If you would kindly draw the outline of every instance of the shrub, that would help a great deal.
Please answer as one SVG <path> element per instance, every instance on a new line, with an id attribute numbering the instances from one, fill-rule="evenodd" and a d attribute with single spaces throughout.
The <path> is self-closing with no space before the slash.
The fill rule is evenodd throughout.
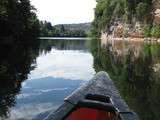
<path id="1" fill-rule="evenodd" d="M 151 37 L 151 27 L 152 29 L 151 25 L 146 25 L 143 30 L 144 32 L 144 36 L 147 37 Z"/>
<path id="2" fill-rule="evenodd" d="M 137 5 L 136 9 L 136 13 L 137 17 L 138 20 L 143 21 L 146 14 L 147 8 L 147 4 L 142 2 L 141 2 Z"/>
<path id="3" fill-rule="evenodd" d="M 160 25 L 154 25 L 151 30 L 151 36 L 154 37 L 159 38 L 160 36 Z"/>

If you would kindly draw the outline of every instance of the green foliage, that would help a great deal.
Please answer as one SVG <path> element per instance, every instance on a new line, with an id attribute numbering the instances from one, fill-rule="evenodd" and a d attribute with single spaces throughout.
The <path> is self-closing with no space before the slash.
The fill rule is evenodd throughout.
<path id="1" fill-rule="evenodd" d="M 160 25 L 154 25 L 151 30 L 151 36 L 158 38 L 160 37 Z"/>
<path id="2" fill-rule="evenodd" d="M 136 21 L 134 20 L 139 21 L 143 23 L 147 23 L 151 21 L 151 12 L 152 0 L 115 0 L 97 0 L 97 5 L 95 9 L 95 18 L 92 24 L 93 28 L 91 32 L 94 32 L 92 33 L 93 35 L 91 36 L 100 36 L 102 30 L 103 31 L 110 33 L 110 26 L 114 24 L 114 23 L 119 21 L 120 22 L 130 24 L 134 23 Z"/>
<path id="3" fill-rule="evenodd" d="M 147 37 L 151 37 L 151 25 L 146 25 L 143 30 L 144 30 L 144 36 Z"/>
<path id="4" fill-rule="evenodd" d="M 144 30 L 144 33 L 145 37 L 151 37 L 160 38 L 160 25 L 146 25 L 143 30 Z"/>
<path id="5" fill-rule="evenodd" d="M 23 36 L 31 36 L 35 37 L 38 36 L 39 30 L 39 21 L 35 13 L 35 8 L 31 5 L 29 0 L 1 0 L 0 3 L 0 28 L 1 26 L 0 32 L 0 36 L 1 38 L 5 38 L 10 37 L 13 41 L 17 40 L 16 41 Z M 5 28 L 5 30 L 3 29 L 1 28 Z"/>
<path id="6" fill-rule="evenodd" d="M 136 9 L 136 13 L 138 20 L 143 21 L 146 14 L 147 8 L 147 3 L 140 2 L 137 6 Z"/>
<path id="7" fill-rule="evenodd" d="M 97 30 L 93 30 L 90 32 L 94 31 L 93 35 L 97 36 L 99 36 L 100 35 L 102 30 L 107 31 L 108 31 L 110 26 L 113 21 L 114 20 L 118 18 L 121 18 L 125 12 L 124 9 L 124 1 L 122 0 L 98 0 L 97 3 L 97 5 L 95 11 L 95 17 L 94 21 L 92 25 L 93 26 L 92 28 Z M 96 35 L 95 34 L 96 32 Z"/>
<path id="8" fill-rule="evenodd" d="M 65 24 L 52 26 L 50 22 L 44 21 L 45 22 L 41 21 L 40 24 L 40 36 L 43 37 L 86 37 L 87 35 L 87 33 L 89 30 L 90 25 L 86 23 L 87 24 L 83 23 L 85 24 Z"/>
<path id="9" fill-rule="evenodd" d="M 7 8 L 6 10 L 8 1 L 4 0 L 1 0 L 0 3 L 0 18 L 5 17 L 7 17 Z"/>

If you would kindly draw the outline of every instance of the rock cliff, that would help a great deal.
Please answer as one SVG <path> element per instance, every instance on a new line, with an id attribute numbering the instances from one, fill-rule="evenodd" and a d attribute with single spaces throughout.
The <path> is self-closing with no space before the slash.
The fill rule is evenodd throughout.
<path id="1" fill-rule="evenodd" d="M 127 37 L 134 38 L 147 38 L 151 37 L 160 38 L 160 0 L 110 0 L 97 0 L 97 6 L 95 10 L 95 19 L 93 23 L 93 29 L 97 29 L 93 32 L 98 35 L 96 36 L 101 36 L 101 38 L 106 38 L 109 36 L 113 38 L 129 38 Z"/>

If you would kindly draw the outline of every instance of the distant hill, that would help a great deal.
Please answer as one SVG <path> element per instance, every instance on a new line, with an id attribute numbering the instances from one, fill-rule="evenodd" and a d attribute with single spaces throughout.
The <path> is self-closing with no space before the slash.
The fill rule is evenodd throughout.
<path id="1" fill-rule="evenodd" d="M 53 26 L 52 25 L 50 22 L 45 21 L 41 21 L 40 24 L 40 36 L 43 37 L 87 37 L 89 30 L 90 32 L 91 23 L 87 23 L 73 24 L 61 24 Z"/>
<path id="2" fill-rule="evenodd" d="M 66 30 L 74 31 L 81 30 L 86 31 L 84 32 L 89 32 L 90 31 L 91 23 L 81 23 L 77 24 L 61 24 L 53 26 L 56 28 L 59 28 L 63 25 Z"/>

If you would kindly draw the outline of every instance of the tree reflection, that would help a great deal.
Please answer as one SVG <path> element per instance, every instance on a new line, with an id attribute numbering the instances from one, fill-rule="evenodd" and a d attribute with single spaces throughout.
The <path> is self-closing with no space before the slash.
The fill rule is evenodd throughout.
<path id="1" fill-rule="evenodd" d="M 1 54 L 0 63 L 0 119 L 3 118 L 7 118 L 9 115 L 11 108 L 15 106 L 16 104 L 16 95 L 20 94 L 22 82 L 28 78 L 28 74 L 36 67 L 36 59 L 39 55 L 49 53 L 52 49 L 52 48 L 60 50 L 82 50 L 87 51 L 87 47 L 84 46 L 85 42 L 84 40 L 80 40 L 76 41 L 72 40 L 37 40 L 32 38 L 26 37 L 24 38 L 29 40 L 16 40 L 19 41 L 14 44 L 5 44 L 0 43 L 0 56 Z"/>
<path id="2" fill-rule="evenodd" d="M 79 40 L 65 40 L 61 39 L 55 40 L 49 39 L 51 40 L 41 40 L 40 50 L 45 51 L 43 50 L 47 50 L 44 52 L 51 51 L 52 48 L 60 50 L 79 50 L 88 51 L 87 44 L 86 45 L 86 40 L 81 39 Z"/>
<path id="3" fill-rule="evenodd" d="M 152 46 L 151 44 L 128 42 L 124 42 L 114 41 L 114 43 L 109 43 L 104 47 L 99 48 L 93 50 L 95 51 L 92 51 L 94 58 L 94 66 L 97 72 L 103 70 L 104 70 L 109 73 L 110 77 L 112 78 L 120 92 L 120 93 L 130 107 L 132 109 L 138 114 L 141 120 L 155 120 L 159 119 L 160 115 L 159 113 L 160 109 L 160 94 L 158 94 L 158 91 L 160 91 L 160 49 L 159 45 L 153 44 Z"/>
<path id="4" fill-rule="evenodd" d="M 20 92 L 21 86 L 22 81 L 26 80 L 28 75 L 32 69 L 33 70 L 35 67 L 36 58 L 39 54 L 39 42 L 35 40 L 34 39 L 34 44 L 30 43 L 26 43 L 12 44 L 0 44 L 0 53 L 1 57 L 0 62 L 0 117 L 7 117 L 9 114 L 10 108 L 14 106 L 15 104 L 16 95 Z"/>

